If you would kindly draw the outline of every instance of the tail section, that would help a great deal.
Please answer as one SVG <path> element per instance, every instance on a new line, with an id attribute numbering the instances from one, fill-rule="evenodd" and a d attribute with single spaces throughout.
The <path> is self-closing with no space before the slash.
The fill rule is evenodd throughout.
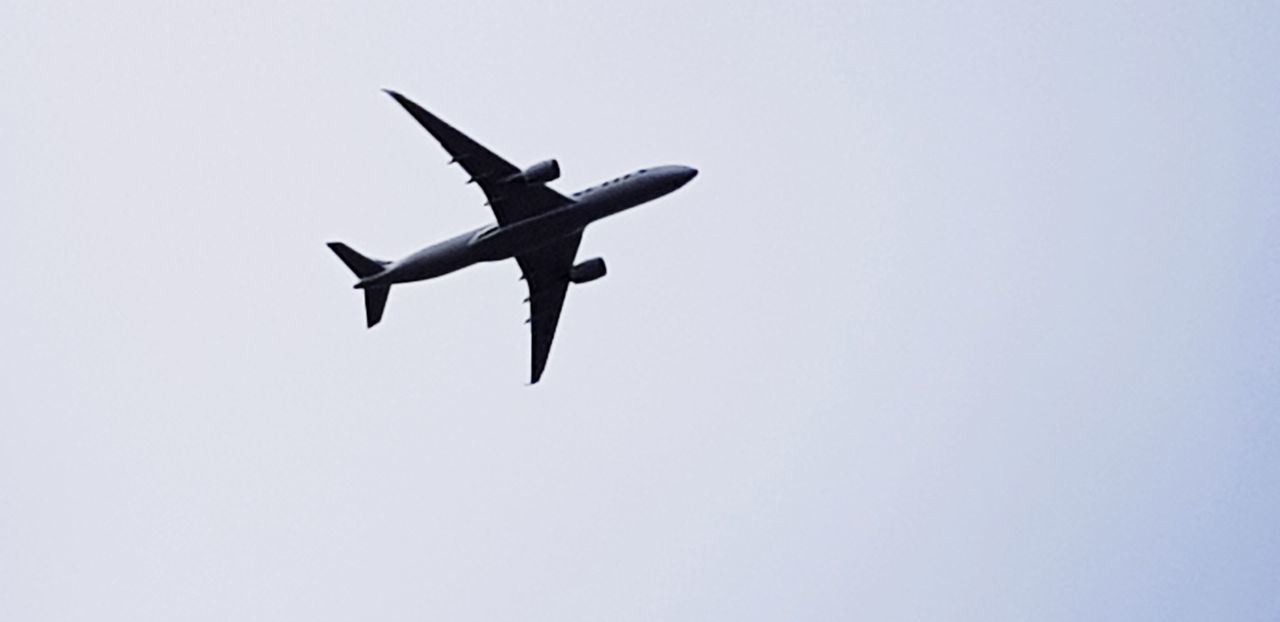
<path id="1" fill-rule="evenodd" d="M 383 271 L 388 262 L 378 261 L 364 256 L 342 243 L 338 242 L 329 242 L 328 246 L 355 275 L 362 279 L 375 275 Z M 364 291 L 367 325 L 370 329 L 381 321 L 389 292 L 390 286 L 362 287 Z"/>
<path id="2" fill-rule="evenodd" d="M 380 287 L 370 287 L 364 289 L 364 298 L 366 311 L 367 327 L 371 328 L 381 321 L 386 302 L 389 294 L 390 286 L 382 286 Z"/>
<path id="3" fill-rule="evenodd" d="M 376 274 L 384 269 L 386 263 L 368 258 L 340 242 L 331 242 L 326 244 L 352 272 L 362 279 Z"/>

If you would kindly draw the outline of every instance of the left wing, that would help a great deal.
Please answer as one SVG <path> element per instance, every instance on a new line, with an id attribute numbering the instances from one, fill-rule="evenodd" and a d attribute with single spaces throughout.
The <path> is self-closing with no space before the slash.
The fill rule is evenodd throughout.
<path id="1" fill-rule="evenodd" d="M 516 257 L 529 288 L 530 318 L 532 341 L 531 353 L 532 359 L 531 384 L 539 381 L 545 367 L 570 282 L 569 275 L 583 234 L 579 232 L 531 252 Z"/>
<path id="2" fill-rule="evenodd" d="M 485 194 L 499 224 L 504 225 L 522 220 L 570 203 L 569 199 L 544 184 L 527 184 L 523 181 L 514 179 L 521 170 L 399 93 L 387 89 L 386 92 L 403 107 L 435 138 L 453 158 L 471 177 L 470 181 L 478 184 Z"/>

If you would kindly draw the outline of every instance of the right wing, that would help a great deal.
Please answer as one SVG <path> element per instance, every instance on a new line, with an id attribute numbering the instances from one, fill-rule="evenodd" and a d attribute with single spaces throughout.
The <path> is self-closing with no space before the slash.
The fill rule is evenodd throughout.
<path id="1" fill-rule="evenodd" d="M 512 180 L 521 170 L 399 93 L 388 90 L 385 91 L 410 113 L 444 148 L 471 177 L 470 182 L 476 182 L 485 194 L 499 224 L 504 225 L 537 215 L 572 202 L 568 198 L 542 184 L 527 184 L 520 180 Z"/>
<path id="2" fill-rule="evenodd" d="M 569 276 L 583 233 L 578 232 L 532 252 L 516 257 L 529 288 L 531 338 L 531 384 L 538 382 L 545 368 L 569 285 Z"/>

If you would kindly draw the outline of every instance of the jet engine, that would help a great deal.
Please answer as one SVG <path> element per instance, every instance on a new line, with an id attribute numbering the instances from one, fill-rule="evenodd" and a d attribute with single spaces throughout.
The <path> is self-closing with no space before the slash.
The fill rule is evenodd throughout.
<path id="1" fill-rule="evenodd" d="M 521 181 L 526 184 L 531 185 L 545 183 L 558 179 L 560 175 L 560 169 L 558 163 L 555 159 L 549 159 L 537 163 L 527 168 L 516 176 L 516 180 Z"/>
<path id="2" fill-rule="evenodd" d="M 597 257 L 583 262 L 576 265 L 571 268 L 569 277 L 571 282 L 577 284 L 587 283 L 605 276 L 606 272 L 606 265 L 602 258 Z"/>

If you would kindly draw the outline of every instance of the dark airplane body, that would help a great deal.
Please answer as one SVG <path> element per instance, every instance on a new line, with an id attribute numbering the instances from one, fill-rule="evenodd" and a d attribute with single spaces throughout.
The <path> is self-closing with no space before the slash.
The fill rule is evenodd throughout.
<path id="1" fill-rule="evenodd" d="M 642 169 L 565 197 L 544 184 L 559 177 L 559 167 L 555 160 L 546 160 L 521 171 L 400 94 L 387 91 L 433 135 L 484 191 L 498 222 L 436 243 L 395 262 L 368 259 L 340 242 L 328 245 L 360 279 L 354 287 L 365 290 L 366 318 L 370 329 L 380 321 L 391 285 L 432 279 L 481 262 L 517 259 L 530 291 L 532 346 L 532 382 L 537 383 L 543 373 L 569 283 L 585 283 L 605 275 L 604 259 L 596 258 L 574 265 L 583 230 L 592 222 L 668 194 L 686 184 L 698 173 L 694 168 L 671 165 Z"/>
<path id="2" fill-rule="evenodd" d="M 478 263 L 511 259 L 537 250 L 547 245 L 581 232 L 592 222 L 664 195 L 680 187 L 696 174 L 691 168 L 678 166 L 662 166 L 638 171 L 613 181 L 611 186 L 599 186 L 579 194 L 580 199 L 542 215 L 532 217 L 504 226 L 493 224 L 470 231 L 427 247 L 386 266 L 382 272 L 360 280 L 355 288 L 366 288 L 431 279 Z"/>

